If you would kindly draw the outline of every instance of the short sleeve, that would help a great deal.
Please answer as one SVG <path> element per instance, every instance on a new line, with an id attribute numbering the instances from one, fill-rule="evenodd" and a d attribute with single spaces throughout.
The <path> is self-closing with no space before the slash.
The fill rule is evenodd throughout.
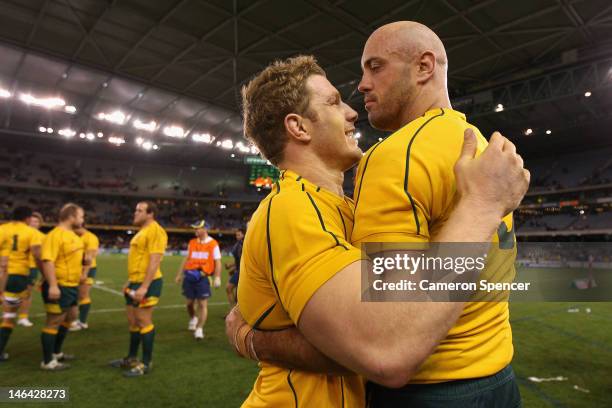
<path id="1" fill-rule="evenodd" d="M 150 235 L 147 243 L 148 247 L 148 252 L 151 254 L 164 254 L 166 249 L 167 243 L 167 236 L 165 232 L 161 228 L 157 228 Z"/>
<path id="2" fill-rule="evenodd" d="M 274 198 L 270 202 L 270 208 L 268 219 L 269 230 L 268 243 L 273 283 L 281 302 L 294 324 L 298 323 L 302 310 L 313 294 L 333 276 L 347 266 L 362 259 L 361 251 L 348 243 L 344 236 L 342 223 L 337 208 L 333 205 L 329 205 L 306 193 L 291 192 Z"/>
<path id="3" fill-rule="evenodd" d="M 98 250 L 99 248 L 99 241 L 98 237 L 94 234 L 91 234 L 90 237 L 91 242 L 90 243 L 90 248 L 89 246 L 88 250 Z"/>
<path id="4" fill-rule="evenodd" d="M 57 234 L 50 234 L 44 241 L 42 246 L 42 250 L 41 259 L 44 261 L 48 261 L 55 262 L 59 254 L 60 248 L 60 239 L 61 237 Z"/>
<path id="5" fill-rule="evenodd" d="M 219 246 L 219 244 L 215 241 L 213 249 L 213 259 L 215 260 L 219 260 L 222 258 Z"/>
<path id="6" fill-rule="evenodd" d="M 30 247 L 43 245 L 42 244 L 43 240 L 43 236 L 37 231 L 33 231 L 32 236 L 30 243 Z"/>

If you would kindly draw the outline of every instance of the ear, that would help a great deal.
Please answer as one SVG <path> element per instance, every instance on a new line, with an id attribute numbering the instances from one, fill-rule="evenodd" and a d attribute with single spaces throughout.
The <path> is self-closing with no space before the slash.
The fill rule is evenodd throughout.
<path id="1" fill-rule="evenodd" d="M 292 113 L 286 116 L 284 121 L 285 129 L 287 133 L 290 138 L 300 142 L 305 143 L 309 142 L 311 138 L 307 128 L 306 119 L 300 115 Z"/>
<path id="2" fill-rule="evenodd" d="M 418 61 L 417 74 L 417 82 L 422 83 L 426 82 L 433 76 L 436 66 L 436 59 L 434 53 L 430 51 L 425 51 L 421 56 Z"/>

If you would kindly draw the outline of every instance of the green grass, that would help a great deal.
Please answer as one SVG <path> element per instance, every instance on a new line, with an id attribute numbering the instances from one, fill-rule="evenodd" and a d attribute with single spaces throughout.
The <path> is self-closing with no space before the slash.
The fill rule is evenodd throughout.
<path id="1" fill-rule="evenodd" d="M 29 329 L 18 327 L 14 332 L 8 347 L 12 359 L 0 366 L 0 386 L 53 386 L 70 388 L 70 403 L 64 405 L 79 407 L 113 407 L 117 406 L 150 407 L 238 407 L 249 392 L 257 373 L 257 365 L 237 357 L 226 341 L 222 318 L 228 310 L 225 295 L 224 290 L 215 290 L 211 302 L 205 340 L 197 343 L 187 329 L 187 318 L 179 286 L 172 281 L 181 258 L 168 256 L 164 261 L 165 281 L 160 307 L 155 311 L 156 336 L 154 356 L 155 368 L 152 374 L 141 378 L 124 379 L 120 371 L 107 366 L 107 361 L 126 355 L 128 337 L 123 298 L 115 294 L 92 288 L 93 303 L 89 331 L 69 333 L 65 343 L 65 351 L 76 354 L 78 359 L 67 372 L 47 373 L 39 370 L 41 355 L 39 335 L 43 320 L 40 294 L 35 292 L 32 316 L 36 327 Z M 612 364 L 612 303 L 576 303 L 580 313 L 568 313 L 567 309 L 575 304 L 561 303 L 512 303 L 511 312 L 515 349 L 514 368 L 519 378 L 525 408 L 550 407 L 607 407 L 612 382 L 610 376 Z M 125 256 L 103 256 L 99 258 L 98 277 L 108 289 L 120 290 L 126 278 Z M 569 381 L 537 384 L 526 380 L 528 376 L 551 377 L 566 376 Z M 588 394 L 573 390 L 574 385 L 590 390 Z M 585 313 L 586 306 L 593 311 L 589 314 Z"/>

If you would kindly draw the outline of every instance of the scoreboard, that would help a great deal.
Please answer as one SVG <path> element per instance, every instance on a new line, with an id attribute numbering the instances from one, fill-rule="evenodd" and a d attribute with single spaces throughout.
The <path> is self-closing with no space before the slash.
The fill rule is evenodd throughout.
<path id="1" fill-rule="evenodd" d="M 259 188 L 270 189 L 278 179 L 280 174 L 279 170 L 265 159 L 255 156 L 247 156 L 244 160 L 249 166 L 249 185 Z"/>

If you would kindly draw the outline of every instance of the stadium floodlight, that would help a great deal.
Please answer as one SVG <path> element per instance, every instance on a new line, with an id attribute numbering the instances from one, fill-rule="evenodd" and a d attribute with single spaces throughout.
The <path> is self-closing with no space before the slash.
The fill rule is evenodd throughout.
<path id="1" fill-rule="evenodd" d="M 530 128 L 529 128 L 525 130 L 524 133 L 526 135 L 531 135 L 533 132 L 534 131 Z"/>
<path id="2" fill-rule="evenodd" d="M 361 132 L 357 131 L 358 132 L 354 133 L 354 138 L 357 139 L 361 138 L 362 134 L 361 136 Z"/>
<path id="3" fill-rule="evenodd" d="M 228 207 L 224 204 L 222 204 L 218 207 L 221 209 L 225 209 Z"/>
<path id="4" fill-rule="evenodd" d="M 250 148 L 240 141 L 236 144 L 236 149 L 243 153 L 248 153 L 252 150 Z M 234 157 L 233 153 L 232 156 L 233 157 Z"/>
<path id="5" fill-rule="evenodd" d="M 126 114 L 119 110 L 116 110 L 110 113 L 101 112 L 96 115 L 96 119 L 103 120 L 120 125 L 124 125 L 127 119 Z"/>
<path id="6" fill-rule="evenodd" d="M 68 105 L 64 107 L 64 111 L 68 113 L 72 114 L 76 113 L 77 109 L 75 106 L 71 105 Z"/>
<path id="7" fill-rule="evenodd" d="M 44 133 L 46 132 L 46 127 L 42 126 L 41 126 L 38 128 L 39 132 Z"/>
<path id="8" fill-rule="evenodd" d="M 48 127 L 47 129 L 46 127 L 46 132 L 50 134 L 52 134 L 54 131 L 54 129 L 50 127 Z"/>
<path id="9" fill-rule="evenodd" d="M 12 93 L 6 89 L 0 88 L 0 98 L 10 98 L 12 95 Z"/>
<path id="10" fill-rule="evenodd" d="M 588 98 L 589 97 L 592 95 L 591 91 L 586 91 L 584 94 L 584 96 Z"/>
<path id="11" fill-rule="evenodd" d="M 155 150 L 159 150 L 159 146 L 157 144 L 153 144 L 152 148 Z"/>
<path id="12" fill-rule="evenodd" d="M 141 146 L 142 146 L 143 149 L 147 150 L 151 150 L 153 148 L 153 144 L 149 141 L 144 141 Z"/>
<path id="13" fill-rule="evenodd" d="M 101 132 L 97 132 L 96 136 L 99 138 L 103 138 L 104 136 L 105 135 Z"/>
<path id="14" fill-rule="evenodd" d="M 73 130 L 69 128 L 63 128 L 58 131 L 58 134 L 65 137 L 66 138 L 71 138 L 75 136 L 76 134 L 77 133 Z"/>
<path id="15" fill-rule="evenodd" d="M 173 126 L 168 126 L 164 127 L 163 132 L 165 136 L 176 138 L 182 138 L 186 137 L 186 134 L 184 130 L 181 126 L 171 125 Z"/>
<path id="16" fill-rule="evenodd" d="M 54 108 L 61 107 L 65 105 L 65 101 L 61 98 L 57 97 L 53 97 L 43 98 L 36 97 L 30 94 L 26 94 L 22 93 L 19 97 L 21 101 L 29 105 L 33 105 L 38 106 L 49 109 Z"/>
<path id="17" fill-rule="evenodd" d="M 138 137 L 137 139 L 136 137 L 135 143 L 140 146 L 141 145 L 143 144 L 144 140 L 142 137 Z"/>
<path id="18" fill-rule="evenodd" d="M 86 139 L 90 141 L 93 141 L 95 139 L 95 135 L 93 133 L 89 132 L 86 135 Z"/>
<path id="19" fill-rule="evenodd" d="M 259 150 L 256 146 L 252 145 L 250 147 L 250 153 L 255 155 L 259 154 Z"/>
<path id="20" fill-rule="evenodd" d="M 192 133 L 192 140 L 195 142 L 211 144 L 215 139 L 214 137 L 207 133 L 201 133 L 203 134 L 198 133 L 194 133 L 193 135 Z"/>
<path id="21" fill-rule="evenodd" d="M 116 146 L 120 146 L 124 144 L 125 143 L 125 139 L 121 137 L 113 136 L 112 136 L 108 138 L 108 142 Z"/>
<path id="22" fill-rule="evenodd" d="M 85 133 L 81 132 L 79 135 L 79 138 L 84 139 L 86 137 Z"/>
<path id="23" fill-rule="evenodd" d="M 500 112 L 504 111 L 504 105 L 500 103 L 501 104 L 497 104 L 494 110 L 496 112 Z"/>
<path id="24" fill-rule="evenodd" d="M 144 122 L 139 119 L 137 119 L 133 121 L 133 127 L 137 129 L 149 132 L 153 132 L 155 131 L 157 127 L 157 123 L 155 121 L 145 122 Z"/>
<path id="25" fill-rule="evenodd" d="M 233 152 L 231 155 L 231 158 L 235 158 L 236 156 Z"/>
<path id="26" fill-rule="evenodd" d="M 232 140 L 231 139 L 227 139 L 223 141 L 222 141 L 220 145 L 222 148 L 227 149 L 232 149 L 234 145 Z"/>
<path id="27" fill-rule="evenodd" d="M 549 129 L 547 131 L 546 129 L 546 134 L 549 135 L 553 132 Z"/>

